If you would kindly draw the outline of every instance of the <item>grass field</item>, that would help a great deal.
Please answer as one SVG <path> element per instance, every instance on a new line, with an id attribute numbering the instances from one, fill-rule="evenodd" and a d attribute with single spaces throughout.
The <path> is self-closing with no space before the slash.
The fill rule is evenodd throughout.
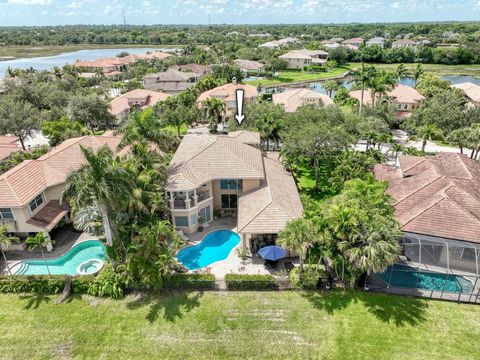
<path id="1" fill-rule="evenodd" d="M 304 72 L 284 71 L 280 72 L 279 76 L 271 79 L 261 79 L 257 80 L 245 81 L 245 83 L 256 86 L 264 86 L 287 83 L 306 81 L 316 80 L 320 80 L 328 78 L 341 76 L 343 74 L 347 71 L 352 69 L 348 63 L 347 65 L 340 67 L 324 72 L 316 73 Z"/>
<path id="2" fill-rule="evenodd" d="M 0 46 L 0 57 L 26 58 L 47 56 L 51 56 L 81 50 L 111 48 L 133 48 L 138 47 L 143 48 L 147 47 L 160 48 L 170 48 L 183 47 L 180 45 L 155 45 L 149 44 L 131 45 L 125 44 L 103 45 L 100 44 L 96 45 L 79 44 L 75 45 L 53 46 L 40 46 L 36 47 L 24 46 Z"/>
<path id="3" fill-rule="evenodd" d="M 7 359 L 91 358 L 194 359 L 352 359 L 477 359 L 480 352 L 480 308 L 476 306 L 356 292 L 334 293 L 293 292 L 231 292 L 183 293 L 167 296 L 130 296 L 123 300 L 110 300 L 87 297 L 77 297 L 62 305 L 54 305 L 54 297 L 0 295 L 0 357 Z"/>
<path id="4" fill-rule="evenodd" d="M 476 64 L 472 65 L 453 65 L 431 64 L 421 64 L 425 71 L 437 73 L 443 75 L 455 75 L 476 76 L 480 76 L 480 65 Z M 380 68 L 395 70 L 398 66 L 398 64 L 370 64 Z M 417 64 L 407 63 L 405 65 L 409 68 L 413 68 Z M 351 63 L 350 65 L 353 67 L 359 67 L 361 63 Z"/>

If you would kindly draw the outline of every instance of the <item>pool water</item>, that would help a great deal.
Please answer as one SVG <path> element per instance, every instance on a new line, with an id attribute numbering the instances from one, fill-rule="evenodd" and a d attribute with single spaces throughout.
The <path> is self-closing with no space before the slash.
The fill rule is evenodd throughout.
<path id="1" fill-rule="evenodd" d="M 423 271 L 419 271 L 418 269 L 403 265 L 395 264 L 393 267 L 393 271 L 391 274 L 392 266 L 388 267 L 385 272 L 379 274 L 386 283 L 396 287 L 417 288 L 431 290 L 461 293 L 471 293 L 473 288 L 472 283 L 462 276 L 450 275 L 439 273 Z"/>
<path id="2" fill-rule="evenodd" d="M 92 259 L 96 259 L 104 261 L 106 257 L 106 249 L 100 240 L 89 240 L 88 241 L 82 242 L 73 247 L 63 255 L 57 258 L 47 259 L 48 268 L 51 275 L 77 275 L 77 269 L 80 264 Z M 15 275 L 47 275 L 48 273 L 47 268 L 43 259 L 33 259 L 21 262 L 19 266 L 16 266 L 12 269 Z"/>
<path id="3" fill-rule="evenodd" d="M 187 269 L 192 270 L 200 269 L 218 261 L 225 260 L 229 255 L 234 247 L 240 243 L 240 239 L 239 235 L 229 230 L 217 230 L 206 235 L 200 243 L 194 246 L 187 247 L 180 250 L 177 256 L 178 259 Z"/>

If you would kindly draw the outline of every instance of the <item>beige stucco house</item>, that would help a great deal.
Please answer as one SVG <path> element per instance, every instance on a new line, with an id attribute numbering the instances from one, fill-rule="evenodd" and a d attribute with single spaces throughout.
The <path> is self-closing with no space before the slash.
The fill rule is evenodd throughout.
<path id="1" fill-rule="evenodd" d="M 197 104 L 200 108 L 204 100 L 211 98 L 215 98 L 224 101 L 226 108 L 226 117 L 232 117 L 236 112 L 236 105 L 237 107 L 236 98 L 236 91 L 240 89 L 244 91 L 244 104 L 248 104 L 255 100 L 258 96 L 258 92 L 256 87 L 251 85 L 245 84 L 238 84 L 235 79 L 234 82 L 211 89 L 202 93 L 197 100 Z"/>
<path id="2" fill-rule="evenodd" d="M 117 124 L 123 123 L 127 118 L 132 109 L 144 109 L 150 107 L 152 107 L 159 102 L 167 99 L 171 95 L 161 92 L 142 89 L 136 89 L 121 95 L 110 102 L 110 108 L 109 112 L 117 118 Z"/>
<path id="3" fill-rule="evenodd" d="M 84 163 L 84 158 L 81 152 L 80 145 L 94 149 L 106 145 L 119 155 L 127 153 L 127 147 L 119 152 L 117 148 L 122 138 L 111 135 L 102 136 L 84 136 L 67 140 L 36 160 L 26 160 L 12 169 L 0 175 L 0 225 L 7 224 L 9 232 L 21 237 L 26 237 L 30 234 L 40 232 L 49 232 L 63 221 L 69 222 L 68 205 L 60 203 L 61 198 L 67 176 L 71 171 L 76 170 Z"/>
<path id="4" fill-rule="evenodd" d="M 397 84 L 392 90 L 387 92 L 386 95 L 376 94 L 375 103 L 385 101 L 396 106 L 397 108 L 397 116 L 403 117 L 407 117 L 411 115 L 412 111 L 419 107 L 426 97 L 422 96 L 416 89 L 402 84 Z M 372 95 L 369 89 L 364 90 L 363 103 L 366 105 L 372 105 Z M 361 102 L 361 90 L 349 91 L 349 95 Z"/>
<path id="5" fill-rule="evenodd" d="M 328 53 L 322 50 L 313 50 L 304 49 L 300 50 L 294 50 L 280 56 L 278 57 L 288 62 L 287 68 L 292 69 L 301 69 L 306 66 L 310 66 L 314 65 L 319 66 L 324 66 L 328 59 Z"/>
<path id="6" fill-rule="evenodd" d="M 273 104 L 279 104 L 283 106 L 286 112 L 294 112 L 300 107 L 305 105 L 314 106 L 326 106 L 333 105 L 332 99 L 328 96 L 312 90 L 301 88 L 303 89 L 296 89 L 285 91 L 281 93 L 273 94 L 272 99 Z"/>
<path id="7" fill-rule="evenodd" d="M 260 138 L 258 133 L 247 131 L 237 131 L 227 135 L 193 134 L 184 137 L 169 166 L 166 188 L 167 206 L 170 213 L 172 223 L 187 234 L 197 231 L 200 225 L 205 226 L 214 221 L 214 214 L 237 218 L 237 230 L 245 247 L 256 247 L 256 240 L 266 234 L 276 235 L 290 220 L 300 217 L 304 211 L 293 178 L 283 167 L 276 154 L 270 153 L 263 153 L 258 149 Z"/>
<path id="8" fill-rule="evenodd" d="M 452 88 L 460 90 L 464 93 L 467 98 L 469 102 L 472 106 L 478 106 L 480 103 L 480 86 L 477 85 L 470 82 L 464 82 L 466 83 L 461 83 L 453 85 L 451 85 Z"/>
<path id="9" fill-rule="evenodd" d="M 170 69 L 164 72 L 148 74 L 143 77 L 143 88 L 150 90 L 163 91 L 163 92 L 174 95 L 186 90 L 191 87 L 205 75 L 191 72 L 184 72 L 172 69 Z"/>

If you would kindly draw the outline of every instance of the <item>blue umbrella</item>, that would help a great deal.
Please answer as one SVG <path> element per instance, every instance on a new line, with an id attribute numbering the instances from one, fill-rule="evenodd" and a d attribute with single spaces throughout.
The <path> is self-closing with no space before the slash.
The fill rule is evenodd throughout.
<path id="1" fill-rule="evenodd" d="M 259 254 L 263 259 L 275 261 L 286 257 L 287 253 L 284 249 L 280 247 L 275 245 L 270 245 L 272 246 L 268 246 L 261 248 L 258 252 Z"/>

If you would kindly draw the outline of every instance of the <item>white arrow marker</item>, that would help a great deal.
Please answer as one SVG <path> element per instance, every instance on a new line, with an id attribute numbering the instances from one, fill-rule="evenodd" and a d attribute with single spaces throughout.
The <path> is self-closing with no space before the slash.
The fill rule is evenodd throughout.
<path id="1" fill-rule="evenodd" d="M 243 108 L 244 90 L 242 89 L 237 89 L 236 92 L 236 98 L 237 110 L 237 114 L 235 115 L 235 119 L 237 120 L 240 125 L 246 116 L 243 113 Z"/>

